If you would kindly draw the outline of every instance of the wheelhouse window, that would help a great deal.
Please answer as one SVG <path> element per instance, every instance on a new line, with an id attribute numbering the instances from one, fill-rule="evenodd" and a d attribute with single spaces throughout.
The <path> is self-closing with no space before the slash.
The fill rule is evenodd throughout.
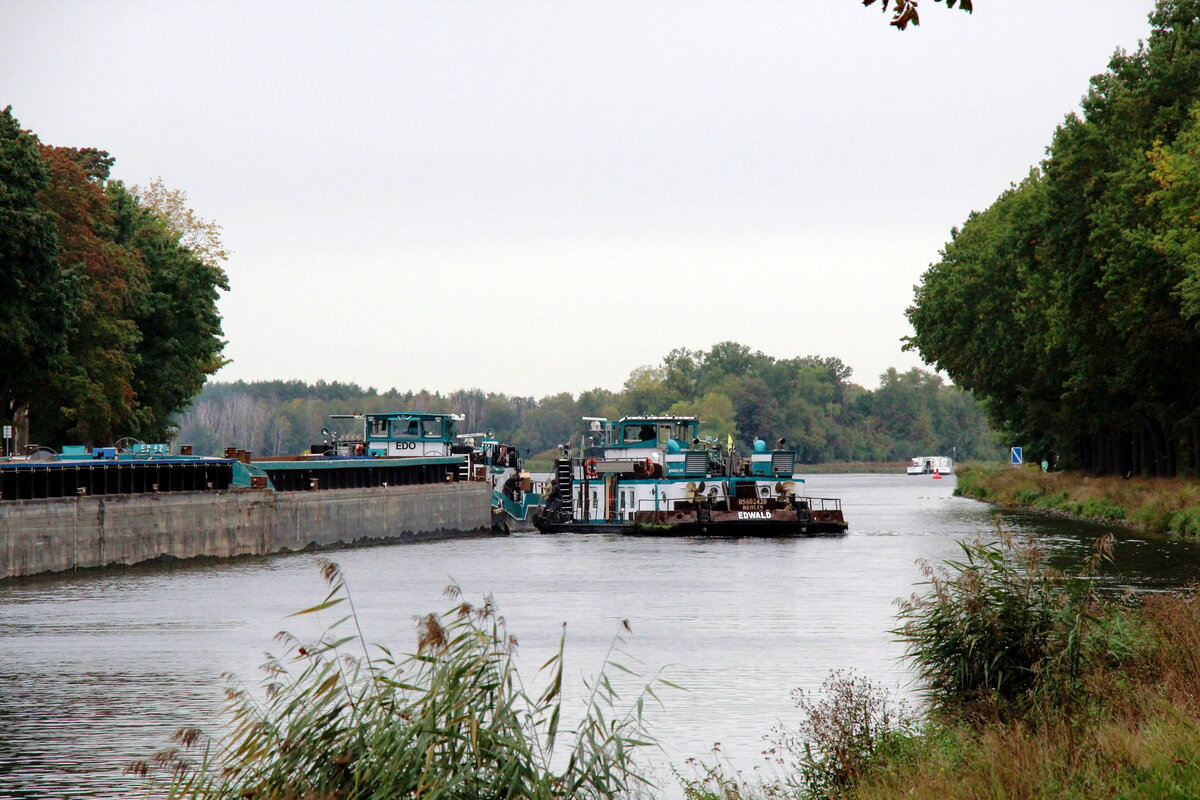
<path id="1" fill-rule="evenodd" d="M 422 420 L 422 435 L 427 438 L 440 438 L 442 435 L 442 420 L 438 418 Z"/>
<path id="2" fill-rule="evenodd" d="M 382 438 L 388 436 L 388 419 L 379 417 L 372 417 L 370 420 L 370 434 L 371 438 Z"/>
<path id="3" fill-rule="evenodd" d="M 420 422 L 415 419 L 396 419 L 391 421 L 391 434 L 393 438 L 416 438 L 420 436 Z"/>
<path id="4" fill-rule="evenodd" d="M 623 443 L 628 444 L 637 444 L 645 442 L 653 442 L 656 438 L 655 426 L 652 424 L 634 424 L 626 425 L 623 430 Z"/>

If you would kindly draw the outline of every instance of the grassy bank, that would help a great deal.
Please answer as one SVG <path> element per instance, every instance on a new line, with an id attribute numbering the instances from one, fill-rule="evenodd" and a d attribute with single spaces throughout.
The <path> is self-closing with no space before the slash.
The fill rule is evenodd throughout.
<path id="1" fill-rule="evenodd" d="M 1127 479 L 1116 477 L 1097 477 L 1075 472 L 1058 472 L 1044 473 L 1033 464 L 1015 468 L 1004 465 L 969 464 L 959 467 L 956 492 L 962 496 L 988 501 L 1004 507 L 1017 507 L 1045 510 L 1094 520 L 1123 524 L 1149 532 L 1192 537 L 1200 536 L 1200 481 L 1193 478 L 1162 479 L 1138 477 Z"/>
<path id="2" fill-rule="evenodd" d="M 714 767 L 687 787 L 688 800 L 744 800 L 748 798 L 794 798 L 798 800 L 1000 800 L 1032 798 L 1153 800 L 1200 797 L 1200 596 L 1195 591 L 1150 597 L 1137 607 L 1099 600 L 1085 575 L 1065 575 L 1047 567 L 1037 550 L 1020 546 L 1002 535 L 1000 543 L 963 544 L 964 558 L 929 570 L 926 591 L 903 604 L 895 636 L 904 643 L 928 702 L 922 717 L 912 715 L 861 680 L 832 675 L 819 701 L 800 698 L 798 728 L 776 735 L 770 752 L 778 755 L 779 777 L 772 782 L 746 781 L 738 773 Z M 1086 571 L 1095 572 L 1110 542 L 1103 541 Z"/>
<path id="3" fill-rule="evenodd" d="M 934 800 L 989 798 L 1180 798 L 1200 797 L 1200 599 L 1196 592 L 1151 597 L 1136 607 L 1098 600 L 1086 577 L 1062 575 L 1045 566 L 1036 550 L 1018 548 L 1009 543 L 1007 548 L 967 547 L 967 558 L 932 573 L 929 592 L 905 605 L 897 632 L 928 694 L 930 710 L 918 735 L 895 734 L 880 755 L 870 760 L 846 794 L 865 800 L 901 797 Z M 1099 559 L 1084 569 L 1095 572 Z"/>

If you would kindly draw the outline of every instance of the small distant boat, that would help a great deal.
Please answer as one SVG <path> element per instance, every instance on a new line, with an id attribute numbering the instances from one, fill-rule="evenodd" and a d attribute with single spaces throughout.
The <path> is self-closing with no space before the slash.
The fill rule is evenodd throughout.
<path id="1" fill-rule="evenodd" d="M 923 457 L 913 457 L 907 466 L 906 471 L 907 475 L 948 475 L 954 473 L 954 462 L 952 458 L 941 456 L 927 456 Z"/>

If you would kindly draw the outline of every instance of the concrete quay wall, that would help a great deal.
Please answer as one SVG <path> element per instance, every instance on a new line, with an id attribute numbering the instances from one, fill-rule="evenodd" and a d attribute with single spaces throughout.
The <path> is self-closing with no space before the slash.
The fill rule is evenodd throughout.
<path id="1" fill-rule="evenodd" d="M 159 558 L 230 557 L 358 544 L 415 541 L 489 534 L 490 530 L 490 489 L 487 483 L 467 482 L 308 492 L 277 493 L 263 490 L 242 490 L 101 496 L 0 502 L 0 579 L 85 568 L 134 564 Z"/>

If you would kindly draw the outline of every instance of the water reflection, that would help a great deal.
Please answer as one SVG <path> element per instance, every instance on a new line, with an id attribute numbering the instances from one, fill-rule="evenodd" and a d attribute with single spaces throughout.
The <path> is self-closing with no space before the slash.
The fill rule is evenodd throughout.
<path id="1" fill-rule="evenodd" d="M 650 675 L 660 670 L 689 691 L 664 693 L 666 708 L 650 712 L 667 754 L 661 763 L 680 763 L 720 742 L 729 761 L 747 770 L 759 763 L 764 734 L 792 713 L 791 688 L 816 689 L 831 669 L 851 667 L 885 685 L 908 686 L 897 648 L 886 632 L 894 624 L 895 598 L 907 596 L 920 578 L 917 559 L 940 560 L 960 554 L 955 541 L 993 530 L 989 506 L 951 496 L 953 480 L 902 476 L 810 476 L 809 494 L 842 497 L 852 532 L 845 538 L 784 541 L 663 540 L 579 535 L 517 535 L 509 538 L 351 550 L 333 554 L 346 574 L 368 638 L 405 650 L 414 645 L 414 616 L 449 607 L 442 588 L 456 581 L 470 600 L 493 594 L 519 643 L 526 677 L 555 650 L 563 621 L 567 623 L 567 680 L 575 713 L 583 704 L 581 678 L 596 673 L 624 618 L 632 625 L 622 662 Z M 310 554 L 270 558 L 44 579 L 0 587 L 0 797 L 115 797 L 128 795 L 132 782 L 120 773 L 125 762 L 151 754 L 183 723 L 217 728 L 223 672 L 232 671 L 251 683 L 275 632 L 283 627 L 316 636 L 319 620 L 285 618 L 325 596 Z M 1119 531 L 1111 586 L 1160 591 L 1194 581 L 1200 554 L 1195 545 L 1154 541 Z M 1099 530 L 1049 517 L 1006 514 L 1003 524 L 1046 542 L 1059 558 L 1078 561 Z"/>

